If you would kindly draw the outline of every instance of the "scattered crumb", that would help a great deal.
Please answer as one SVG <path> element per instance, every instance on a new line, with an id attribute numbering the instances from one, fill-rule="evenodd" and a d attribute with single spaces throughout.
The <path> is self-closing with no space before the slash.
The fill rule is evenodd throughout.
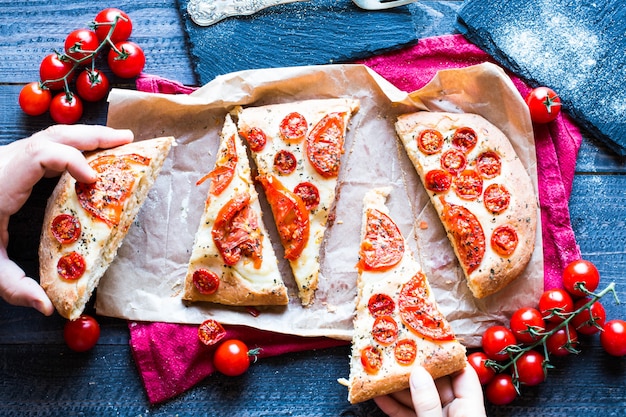
<path id="1" fill-rule="evenodd" d="M 419 222 L 419 228 L 422 230 L 426 230 L 428 227 L 428 222 L 423 220 Z"/>

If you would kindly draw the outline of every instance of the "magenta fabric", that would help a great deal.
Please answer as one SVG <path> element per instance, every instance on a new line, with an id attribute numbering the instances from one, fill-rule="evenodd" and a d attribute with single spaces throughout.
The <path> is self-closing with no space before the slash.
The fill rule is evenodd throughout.
<path id="1" fill-rule="evenodd" d="M 545 269 L 544 288 L 561 287 L 561 273 L 565 265 L 571 261 L 580 258 L 580 251 L 571 227 L 568 204 L 572 186 L 577 155 L 582 139 L 580 132 L 568 117 L 562 115 L 552 124 L 535 128 L 535 136 L 538 165 L 539 195 L 541 210 Z M 162 402 L 189 389 L 213 372 L 212 357 L 213 349 L 202 345 L 197 339 L 197 326 L 162 323 L 129 322 L 131 349 L 151 403 Z M 411 91 L 421 88 L 441 69 L 463 67 L 487 61 L 495 63 L 492 58 L 458 34 L 422 39 L 416 46 L 361 61 L 402 90 Z M 273 333 L 240 326 L 226 326 L 227 337 L 242 339 L 252 348 L 257 347 L 263 348 L 260 357 L 280 355 L 286 353 L 344 345 L 348 342 L 322 338 L 307 338 Z M 188 94 L 195 89 L 164 78 L 144 75 L 137 80 L 137 89 L 142 91 L 171 94 L 177 93 Z M 530 88 L 516 77 L 512 76 L 513 81 L 524 97 Z"/>

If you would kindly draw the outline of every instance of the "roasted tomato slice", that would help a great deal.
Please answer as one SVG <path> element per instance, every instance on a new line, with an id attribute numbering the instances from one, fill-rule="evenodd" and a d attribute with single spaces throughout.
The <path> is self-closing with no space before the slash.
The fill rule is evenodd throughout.
<path id="1" fill-rule="evenodd" d="M 482 179 L 475 170 L 467 169 L 457 174 L 459 175 L 453 179 L 455 193 L 460 197 L 467 200 L 476 200 L 482 194 L 483 186 L 483 181 Z"/>
<path id="2" fill-rule="evenodd" d="M 493 151 L 485 151 L 478 156 L 476 160 L 476 169 L 483 178 L 491 179 L 497 177 L 501 172 L 501 160 L 500 155 Z"/>
<path id="3" fill-rule="evenodd" d="M 428 155 L 436 154 L 442 150 L 444 141 L 443 135 L 438 130 L 432 129 L 425 129 L 418 135 L 417 140 L 417 144 L 420 151 L 425 154 Z"/>
<path id="4" fill-rule="evenodd" d="M 196 183 L 199 185 L 207 179 L 211 179 L 211 183 L 209 191 L 212 195 L 217 196 L 221 194 L 228 186 L 234 177 L 236 167 L 238 160 L 234 134 L 228 140 L 225 147 L 221 151 L 216 160 L 215 168 Z"/>
<path id="5" fill-rule="evenodd" d="M 361 243 L 359 257 L 359 262 L 356 266 L 361 270 L 375 270 L 380 271 L 388 269 L 399 263 L 404 254 L 404 239 L 397 226 L 390 217 L 376 209 L 368 209 L 366 213 L 366 228 L 365 235 Z"/>
<path id="6" fill-rule="evenodd" d="M 450 187 L 452 183 L 452 178 L 449 172 L 441 169 L 435 169 L 427 172 L 425 176 L 425 188 L 430 191 L 437 192 L 443 192 L 447 191 Z"/>
<path id="7" fill-rule="evenodd" d="M 481 225 L 476 216 L 467 209 L 461 206 L 451 204 L 445 201 L 444 197 L 440 197 L 440 200 L 443 205 L 443 214 L 442 218 L 447 227 L 450 235 L 454 240 L 457 251 L 459 255 L 459 259 L 469 274 L 473 272 L 481 263 L 485 253 L 485 236 Z"/>
<path id="8" fill-rule="evenodd" d="M 381 315 L 376 318 L 373 325 L 372 330 L 372 335 L 375 340 L 381 344 L 386 346 L 391 344 L 397 340 L 398 334 L 398 326 L 394 318 L 388 315 Z"/>
<path id="9" fill-rule="evenodd" d="M 212 230 L 212 237 L 224 261 L 228 265 L 234 265 L 244 256 L 249 257 L 253 262 L 255 268 L 260 268 L 262 261 L 262 235 L 260 230 L 257 216 L 250 206 L 250 195 L 247 193 L 240 193 L 226 203 L 219 211 Z"/>
<path id="10" fill-rule="evenodd" d="M 453 340 L 455 337 L 451 327 L 442 314 L 431 300 L 429 290 L 427 286 L 426 278 L 423 273 L 419 272 L 401 287 L 398 303 L 401 319 L 406 326 L 418 334 L 434 340 Z"/>
<path id="11" fill-rule="evenodd" d="M 378 317 L 384 315 L 392 315 L 395 308 L 395 303 L 393 299 L 388 295 L 380 293 L 376 294 L 372 295 L 368 301 L 368 309 L 370 313 L 374 317 Z"/>
<path id="12" fill-rule="evenodd" d="M 328 114 L 318 122 L 307 137 L 306 146 L 306 152 L 308 159 L 316 171 L 322 176 L 328 178 L 337 177 L 339 172 L 341 157 L 344 152 L 345 130 L 345 113 L 340 113 L 337 112 Z"/>
<path id="13" fill-rule="evenodd" d="M 221 340 L 226 336 L 226 331 L 220 323 L 213 319 L 208 319 L 199 325 L 198 332 L 198 337 L 200 341 L 204 344 L 208 346 L 214 345 Z"/>
<path id="14" fill-rule="evenodd" d="M 400 365 L 407 366 L 413 364 L 417 356 L 417 345 L 415 341 L 410 339 L 402 339 L 397 342 L 394 348 L 394 356 L 396 360 Z"/>
<path id="15" fill-rule="evenodd" d="M 267 137 L 265 133 L 261 128 L 253 127 L 247 131 L 239 131 L 240 135 L 248 142 L 250 149 L 254 152 L 258 152 L 262 151 L 265 147 L 267 142 Z"/>
<path id="16" fill-rule="evenodd" d="M 498 254 L 503 257 L 508 257 L 513 254 L 517 246 L 518 242 L 518 237 L 517 233 L 513 227 L 509 225 L 503 225 L 496 228 L 493 232 L 491 239 L 491 245 L 494 250 Z"/>
<path id="17" fill-rule="evenodd" d="M 315 208 L 319 205 L 320 199 L 318 188 L 313 184 L 309 182 L 304 182 L 297 185 L 294 189 L 294 193 L 300 197 L 303 201 L 308 211 Z"/>
<path id="18" fill-rule="evenodd" d="M 97 218 L 101 220 L 111 227 L 118 224 L 120 220 L 125 201 L 131 194 L 135 181 L 132 165 L 137 164 L 146 166 L 150 164 L 150 159 L 136 154 L 129 154 L 120 156 L 110 155 L 101 156 L 90 163 L 91 167 L 98 173 L 98 179 L 93 183 L 89 184 L 77 182 L 75 186 L 78 199 L 83 208 Z"/>
<path id="19" fill-rule="evenodd" d="M 194 286 L 201 294 L 208 295 L 215 293 L 219 287 L 220 279 L 218 275 L 214 272 L 209 270 L 203 269 L 199 269 L 194 272 L 192 277 Z"/>
<path id="20" fill-rule="evenodd" d="M 281 122 L 279 128 L 279 132 L 283 140 L 289 143 L 297 143 L 304 139 L 308 130 L 308 124 L 304 116 L 297 112 L 292 112 L 286 116 Z"/>
<path id="21" fill-rule="evenodd" d="M 369 344 L 368 346 L 361 350 L 361 362 L 363 366 L 366 373 L 372 375 L 378 373 L 382 366 L 383 358 L 382 351 L 378 348 Z"/>
<path id="22" fill-rule="evenodd" d="M 295 260 L 299 258 L 308 240 L 310 231 L 309 214 L 307 209 L 303 201 L 299 196 L 285 188 L 284 185 L 273 176 L 269 175 L 267 176 L 260 176 L 258 179 L 264 188 L 266 196 L 271 207 L 281 241 L 285 249 L 285 258 L 291 260 Z"/>
<path id="23" fill-rule="evenodd" d="M 485 190 L 483 195 L 483 199 L 485 207 L 491 212 L 496 214 L 502 212 L 507 209 L 510 203 L 511 196 L 508 190 L 503 185 L 497 184 L 490 184 Z"/>
<path id="24" fill-rule="evenodd" d="M 442 168 L 449 172 L 453 175 L 455 175 L 464 170 L 467 164 L 467 159 L 464 153 L 457 149 L 454 148 L 447 151 L 441 156 L 440 163 Z"/>
<path id="25" fill-rule="evenodd" d="M 77 241 L 81 233 L 81 225 L 79 220 L 75 216 L 68 214 L 60 214 L 54 218 L 51 224 L 51 231 L 54 237 L 62 244 L 69 244 Z"/>
<path id="26" fill-rule="evenodd" d="M 65 255 L 60 258 L 57 264 L 57 271 L 59 275 L 64 279 L 69 280 L 76 280 L 80 278 L 84 273 L 86 269 L 86 266 L 84 258 L 80 253 L 74 251 Z"/>
<path id="27" fill-rule="evenodd" d="M 292 152 L 285 150 L 281 150 L 276 153 L 274 160 L 274 166 L 276 170 L 280 174 L 285 175 L 289 174 L 296 170 L 297 164 L 297 160 L 295 156 Z"/>
<path id="28" fill-rule="evenodd" d="M 459 127 L 454 133 L 452 138 L 452 142 L 453 146 L 457 147 L 462 151 L 467 154 L 476 146 L 478 139 L 476 132 L 472 128 L 468 127 Z"/>

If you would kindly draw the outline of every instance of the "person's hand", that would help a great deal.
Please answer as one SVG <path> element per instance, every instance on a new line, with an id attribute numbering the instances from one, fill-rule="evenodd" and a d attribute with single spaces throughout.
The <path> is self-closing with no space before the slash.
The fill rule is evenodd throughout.
<path id="1" fill-rule="evenodd" d="M 486 417 L 481 384 L 474 370 L 468 363 L 464 369 L 449 376 L 443 377 L 434 381 L 428 372 L 422 366 L 415 366 L 411 372 L 410 383 L 410 389 L 386 396 L 379 397 L 374 399 L 381 410 L 391 417 Z"/>
<path id="2" fill-rule="evenodd" d="M 10 216 L 16 213 L 24 204 L 30 195 L 33 187 L 40 179 L 58 175 L 66 170 L 79 182 L 93 183 L 96 179 L 96 174 L 86 161 L 81 151 L 113 147 L 133 141 L 133 133 L 129 130 L 117 130 L 102 126 L 76 125 L 55 125 L 32 136 L 0 147 L 0 297 L 11 304 L 32 307 L 46 315 L 52 315 L 54 307 L 43 290 L 36 281 L 26 276 L 23 270 L 7 257 L 7 248 L 9 239 L 8 226 Z"/>

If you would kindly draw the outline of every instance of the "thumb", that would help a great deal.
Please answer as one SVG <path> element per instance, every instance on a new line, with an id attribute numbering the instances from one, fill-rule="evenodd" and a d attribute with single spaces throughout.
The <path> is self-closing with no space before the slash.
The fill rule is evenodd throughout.
<path id="1" fill-rule="evenodd" d="M 42 287 L 34 280 L 26 276 L 23 270 L 16 264 L 10 260 L 6 254 L 5 249 L 0 252 L 0 297 L 10 304 L 18 306 L 30 307 L 34 308 L 46 316 L 50 316 L 54 311 L 54 307 Z"/>
<path id="2" fill-rule="evenodd" d="M 417 417 L 442 417 L 442 409 L 440 397 L 434 381 L 426 369 L 420 366 L 415 366 L 411 372 L 410 381 L 410 388 L 412 400 Z"/>

